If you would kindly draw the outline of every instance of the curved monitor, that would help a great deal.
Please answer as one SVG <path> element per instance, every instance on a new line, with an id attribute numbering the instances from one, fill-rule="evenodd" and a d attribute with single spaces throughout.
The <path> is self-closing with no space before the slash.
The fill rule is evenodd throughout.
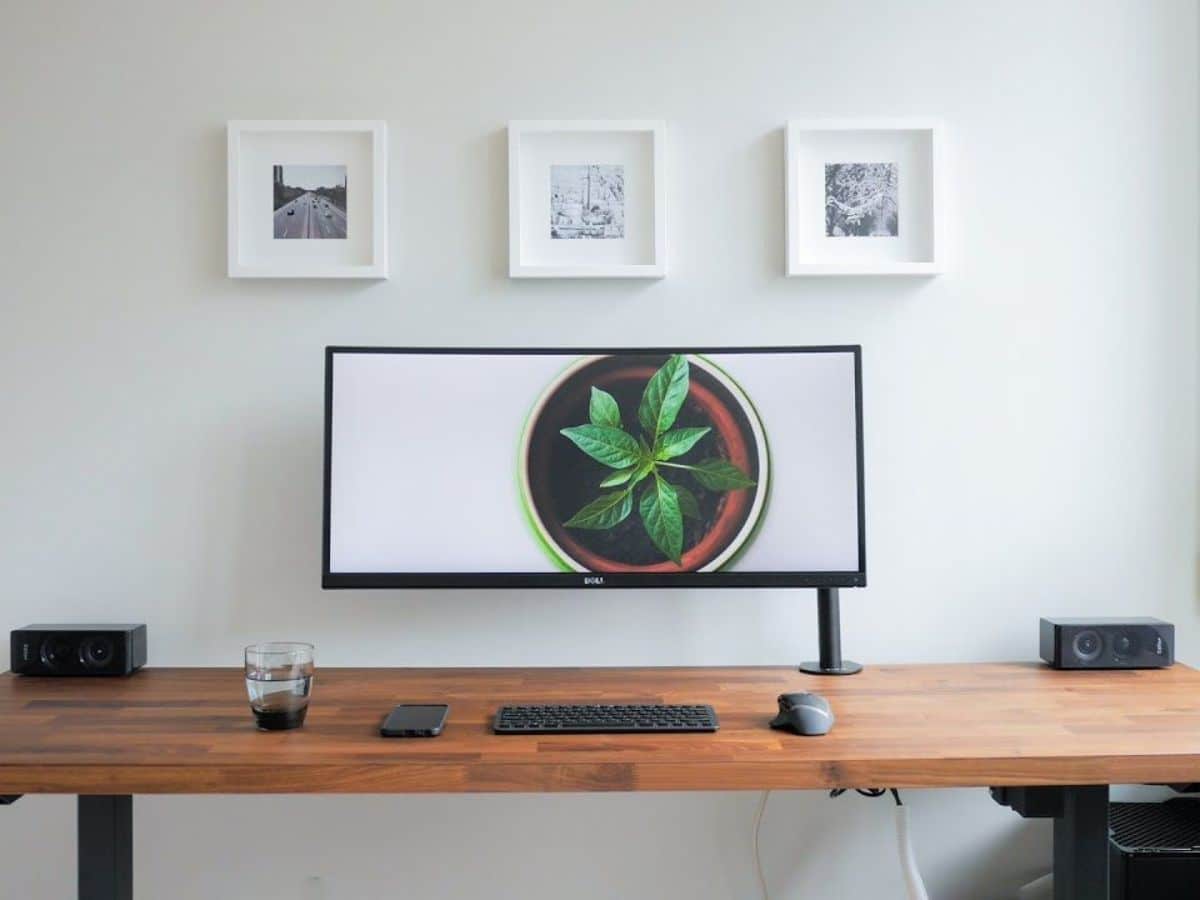
<path id="1" fill-rule="evenodd" d="M 863 586 L 866 580 L 860 350 L 858 346 L 710 349 L 418 349 L 329 347 L 326 354 L 323 586 L 327 588 L 464 587 Z"/>

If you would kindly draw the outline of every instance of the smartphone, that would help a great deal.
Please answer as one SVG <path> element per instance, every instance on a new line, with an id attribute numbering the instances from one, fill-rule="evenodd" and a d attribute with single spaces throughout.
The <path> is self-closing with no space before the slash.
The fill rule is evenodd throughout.
<path id="1" fill-rule="evenodd" d="M 387 737 L 433 737 L 441 734 L 448 714 L 449 708 L 447 704 L 402 704 L 397 706 L 388 714 L 380 728 L 381 735 Z"/>

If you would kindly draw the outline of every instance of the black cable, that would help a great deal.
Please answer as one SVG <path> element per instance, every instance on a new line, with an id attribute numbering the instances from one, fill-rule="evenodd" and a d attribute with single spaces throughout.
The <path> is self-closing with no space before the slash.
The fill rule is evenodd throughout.
<path id="1" fill-rule="evenodd" d="M 890 792 L 897 806 L 904 805 L 896 788 L 870 788 L 866 789 L 856 788 L 855 791 L 864 797 L 875 798 L 883 796 Z M 845 793 L 849 789 L 839 788 L 830 791 L 830 798 L 836 798 Z"/>
<path id="2" fill-rule="evenodd" d="M 882 796 L 892 789 L 882 788 L 869 788 L 867 789 L 857 788 L 853 789 L 862 796 L 871 797 L 877 797 Z M 835 798 L 841 796 L 849 789 L 841 788 L 830 790 L 830 797 Z"/>

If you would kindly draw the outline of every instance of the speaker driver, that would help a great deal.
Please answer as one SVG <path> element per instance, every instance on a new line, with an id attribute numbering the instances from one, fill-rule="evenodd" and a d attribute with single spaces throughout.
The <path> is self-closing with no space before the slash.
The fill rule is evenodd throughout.
<path id="1" fill-rule="evenodd" d="M 1099 658 L 1103 649 L 1103 642 L 1099 633 L 1094 630 L 1086 630 L 1078 633 L 1073 640 L 1072 647 L 1074 653 L 1081 661 L 1090 662 Z"/>
<path id="2" fill-rule="evenodd" d="M 115 654 L 115 647 L 112 640 L 103 636 L 93 636 L 84 639 L 80 646 L 79 659 L 84 666 L 90 669 L 102 669 L 112 664 Z"/>
<path id="3" fill-rule="evenodd" d="M 50 636 L 41 644 L 39 656 L 44 665 L 51 670 L 57 670 L 70 663 L 74 655 L 72 644 L 60 636 Z"/>
<path id="4" fill-rule="evenodd" d="M 1136 655 L 1139 651 L 1139 645 L 1136 636 L 1127 632 L 1120 632 L 1113 639 L 1113 649 L 1115 654 L 1120 657 L 1130 657 Z"/>

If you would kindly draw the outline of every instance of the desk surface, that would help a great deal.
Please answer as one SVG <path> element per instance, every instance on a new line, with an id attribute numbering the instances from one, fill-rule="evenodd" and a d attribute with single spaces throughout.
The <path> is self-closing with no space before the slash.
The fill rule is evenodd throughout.
<path id="1" fill-rule="evenodd" d="M 267 733 L 253 728 L 239 669 L 147 669 L 127 679 L 42 679 L 0 674 L 0 793 L 346 793 L 796 789 L 862 786 L 926 787 L 1200 781 L 1200 673 L 1182 665 L 1160 671 L 1056 672 L 1036 663 L 875 666 L 849 678 L 817 678 L 786 668 L 431 669 L 318 669 L 308 723 L 299 731 Z M 539 702 L 710 702 L 718 711 L 722 730 L 712 735 L 494 736 L 488 726 L 498 703 Z M 830 736 L 804 738 L 767 729 L 779 692 L 817 690 L 829 697 L 838 721 Z M 436 739 L 381 739 L 376 732 L 384 712 L 400 701 L 442 701 L 452 705 L 445 733 Z"/>

